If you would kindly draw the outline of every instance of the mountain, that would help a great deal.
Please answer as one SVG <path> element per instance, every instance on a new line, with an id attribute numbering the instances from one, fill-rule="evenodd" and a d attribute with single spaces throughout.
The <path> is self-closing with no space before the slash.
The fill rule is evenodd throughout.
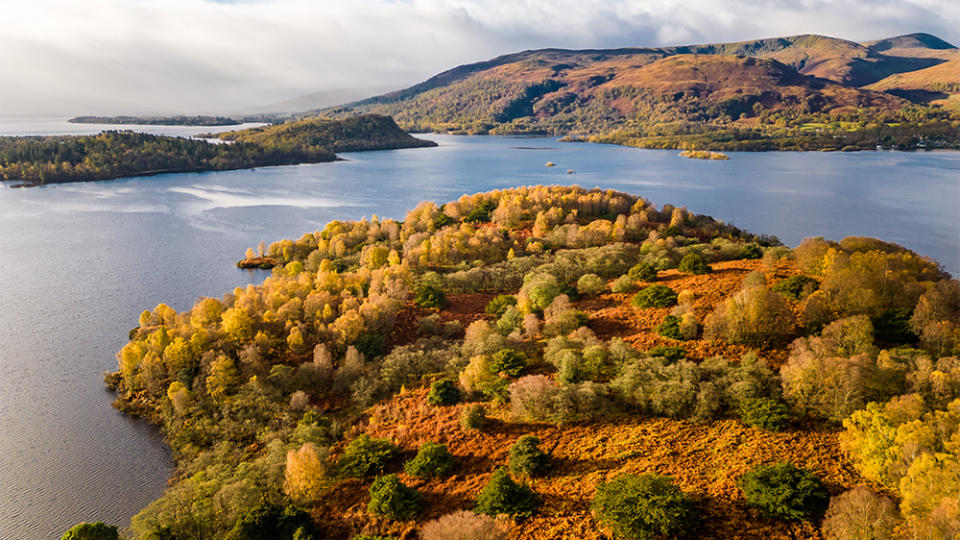
<path id="1" fill-rule="evenodd" d="M 532 133 L 597 135 L 625 129 L 638 130 L 655 125 L 681 123 L 714 128 L 758 129 L 808 126 L 839 121 L 858 123 L 858 128 L 873 125 L 903 125 L 905 119 L 896 115 L 914 102 L 925 106 L 930 97 L 902 91 L 922 82 L 897 82 L 889 78 L 914 72 L 928 86 L 957 78 L 950 62 L 960 53 L 953 45 L 928 34 L 911 34 L 864 44 L 825 36 L 803 35 L 738 42 L 670 47 L 575 50 L 551 49 L 525 51 L 453 68 L 414 86 L 345 105 L 303 113 L 340 118 L 362 113 L 390 114 L 403 129 L 477 133 Z M 871 147 L 878 143 L 872 132 L 868 140 L 850 146 Z M 938 118 L 940 110 L 928 110 L 922 114 Z"/>

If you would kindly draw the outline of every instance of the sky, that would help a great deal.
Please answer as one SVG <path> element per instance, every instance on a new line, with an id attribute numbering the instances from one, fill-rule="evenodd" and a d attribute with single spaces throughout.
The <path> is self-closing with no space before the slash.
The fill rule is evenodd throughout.
<path id="1" fill-rule="evenodd" d="M 318 101 L 343 101 L 409 86 L 451 67 L 521 50 L 547 47 L 594 48 L 671 45 L 743 40 L 814 32 L 861 42 L 914 32 L 926 32 L 960 45 L 960 0 L 219 0 L 0 0 L 0 47 L 4 75 L 0 76 L 0 116 L 107 114 L 234 114 L 267 109 L 271 104 L 319 92 Z"/>

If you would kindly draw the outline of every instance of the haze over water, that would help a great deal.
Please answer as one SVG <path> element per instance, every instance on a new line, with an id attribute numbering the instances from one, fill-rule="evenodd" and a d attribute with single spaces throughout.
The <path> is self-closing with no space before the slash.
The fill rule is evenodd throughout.
<path id="1" fill-rule="evenodd" d="M 115 352 L 123 345 L 140 312 L 164 301 L 179 310 L 187 308 L 200 296 L 219 296 L 238 286 L 261 281 L 268 273 L 237 270 L 233 265 L 247 247 L 319 229 L 330 219 L 353 219 L 374 214 L 399 219 L 420 200 L 444 202 L 472 192 L 530 184 L 575 184 L 618 189 L 645 196 L 656 204 L 680 204 L 757 233 L 775 234 L 791 247 L 807 236 L 867 235 L 899 243 L 938 260 L 953 274 L 960 272 L 960 153 L 733 153 L 727 162 L 679 159 L 676 151 L 652 151 L 600 145 L 560 143 L 553 139 L 423 135 L 442 144 L 438 148 L 347 154 L 343 162 L 55 185 L 29 189 L 0 188 L 0 410 L 0 539 L 54 538 L 75 522 L 100 520 L 121 524 L 162 492 L 171 468 L 171 458 L 152 428 L 114 412 L 101 373 L 116 368 Z M 0 133 L 58 133 L 72 125 L 81 133 L 97 132 L 103 127 L 63 124 L 62 120 L 8 122 L 0 118 Z M 151 126 L 147 131 L 187 135 L 215 128 L 175 128 L 175 133 Z M 545 169 L 548 160 L 559 166 Z"/>

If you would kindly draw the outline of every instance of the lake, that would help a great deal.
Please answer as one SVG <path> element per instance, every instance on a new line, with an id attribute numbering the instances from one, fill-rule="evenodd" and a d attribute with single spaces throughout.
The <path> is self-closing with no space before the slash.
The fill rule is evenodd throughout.
<path id="1" fill-rule="evenodd" d="M 441 143 L 435 148 L 345 154 L 342 162 L 56 185 L 26 189 L 0 188 L 0 479 L 0 539 L 52 538 L 80 520 L 122 523 L 163 491 L 173 462 L 154 429 L 114 412 L 101 373 L 116 368 L 115 356 L 142 311 L 164 301 L 178 310 L 188 308 L 200 296 L 219 296 L 238 286 L 262 281 L 266 272 L 237 270 L 233 265 L 247 247 L 319 229 L 329 220 L 377 215 L 399 219 L 420 200 L 448 201 L 465 193 L 530 184 L 572 184 L 614 188 L 645 196 L 656 204 L 680 204 L 757 233 L 775 234 L 791 247 L 807 236 L 868 235 L 899 243 L 938 260 L 952 273 L 960 272 L 960 152 L 906 153 L 731 153 L 729 162 L 680 159 L 675 151 L 642 150 L 584 143 L 561 143 L 551 138 L 423 136 Z M 94 133 L 104 127 L 66 123 L 61 119 L 10 121 L 0 118 L 0 134 Z M 188 136 L 211 128 L 148 128 L 144 131 Z"/>

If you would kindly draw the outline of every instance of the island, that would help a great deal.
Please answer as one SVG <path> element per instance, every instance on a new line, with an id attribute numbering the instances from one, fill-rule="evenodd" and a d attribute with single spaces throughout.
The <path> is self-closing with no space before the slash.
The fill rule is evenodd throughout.
<path id="1" fill-rule="evenodd" d="M 68 119 L 69 123 L 94 124 L 153 125 L 184 126 L 229 126 L 238 125 L 243 122 L 230 117 L 214 116 L 187 116 L 183 115 L 173 116 L 79 116 Z"/>
<path id="2" fill-rule="evenodd" d="M 235 131 L 220 135 L 226 142 L 216 143 L 205 140 L 147 134 L 128 131 L 109 131 L 96 135 L 80 136 L 26 137 L 0 137 L 0 180 L 19 186 L 29 186 L 52 183 L 100 180 L 171 173 L 230 170 L 266 166 L 327 162 L 337 160 L 335 152 L 427 147 L 436 146 L 434 142 L 415 138 L 402 130 L 389 117 L 378 115 L 363 115 L 341 120 L 310 118 L 263 128 Z"/>
<path id="3" fill-rule="evenodd" d="M 800 35 L 741 42 L 667 47 L 576 50 L 552 49 L 525 51 L 453 68 L 412 87 L 344 105 L 309 112 L 335 118 L 368 113 L 391 114 L 404 129 L 465 134 L 534 134 L 563 136 L 571 140 L 652 148 L 718 150 L 844 150 L 960 148 L 960 49 L 930 34 L 913 34 L 864 43 L 817 35 Z"/>
<path id="4" fill-rule="evenodd" d="M 472 194 L 442 204 L 422 202 L 400 219 L 333 220 L 319 230 L 247 251 L 275 264 L 267 280 L 200 300 L 181 312 L 164 303 L 143 311 L 106 382 L 116 394 L 116 408 L 159 425 L 177 464 L 169 489 L 132 519 L 126 538 L 440 539 L 459 538 L 654 538 L 660 535 L 719 538 L 888 538 L 900 533 L 923 539 L 956 525 L 960 422 L 960 286 L 937 263 L 890 242 L 865 237 L 809 238 L 794 248 L 701 214 L 615 190 L 530 186 Z"/>
<path id="5" fill-rule="evenodd" d="M 680 157 L 684 157 L 692 159 L 715 160 L 721 161 L 725 160 L 729 160 L 729 158 L 726 154 L 719 152 L 699 150 L 685 150 L 680 153 Z"/>

